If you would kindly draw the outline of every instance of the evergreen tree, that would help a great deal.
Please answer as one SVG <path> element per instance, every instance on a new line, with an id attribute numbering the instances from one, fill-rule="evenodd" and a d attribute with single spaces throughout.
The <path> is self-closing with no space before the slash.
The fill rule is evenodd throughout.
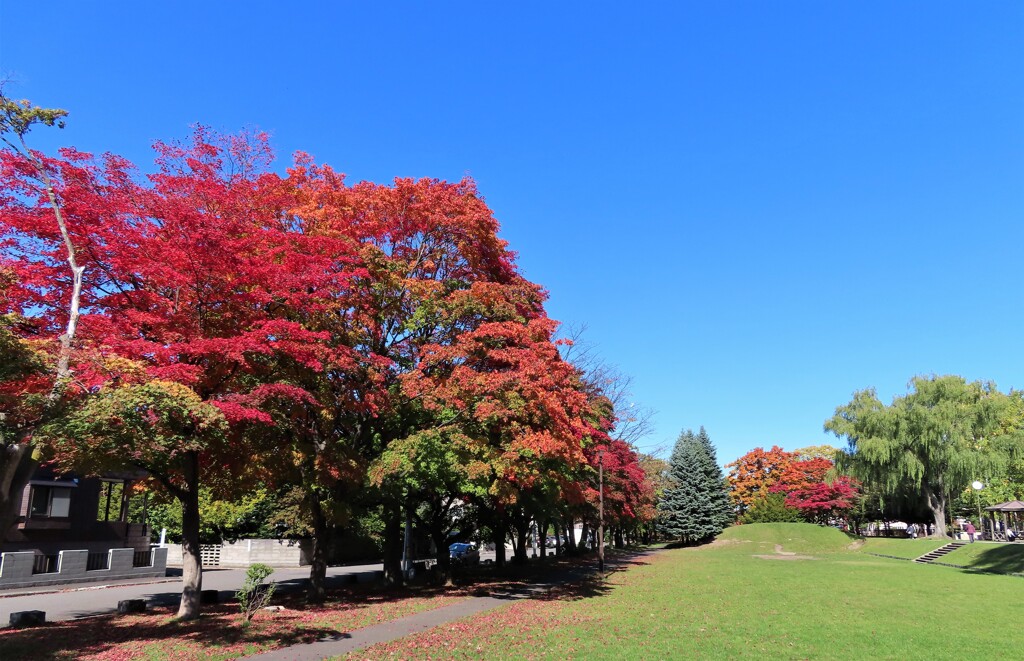
<path id="1" fill-rule="evenodd" d="M 664 535 L 689 543 L 697 543 L 709 540 L 721 532 L 733 519 L 732 507 L 729 501 L 723 474 L 717 462 L 715 450 L 705 430 L 702 426 L 697 435 L 688 429 L 680 434 L 671 456 L 669 474 L 671 485 L 665 489 L 659 508 L 661 530 Z"/>
<path id="2" fill-rule="evenodd" d="M 697 436 L 709 459 L 707 475 L 708 483 L 708 492 L 712 521 L 719 527 L 714 534 L 716 535 L 723 529 L 733 524 L 736 516 L 734 507 L 728 493 L 728 484 L 717 460 L 717 454 L 716 450 L 703 426 L 701 426 Z"/>

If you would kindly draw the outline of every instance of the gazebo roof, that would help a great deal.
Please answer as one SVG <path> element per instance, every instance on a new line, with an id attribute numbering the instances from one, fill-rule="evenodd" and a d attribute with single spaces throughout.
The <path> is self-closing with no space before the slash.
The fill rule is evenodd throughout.
<path id="1" fill-rule="evenodd" d="M 1024 502 L 1018 500 L 1014 500 L 984 508 L 987 511 L 1010 512 L 1020 512 L 1024 511 Z"/>

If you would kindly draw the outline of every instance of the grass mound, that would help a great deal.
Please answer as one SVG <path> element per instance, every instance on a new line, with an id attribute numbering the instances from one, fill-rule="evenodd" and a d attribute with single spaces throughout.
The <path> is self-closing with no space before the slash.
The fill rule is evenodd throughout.
<path id="1" fill-rule="evenodd" d="M 834 528 L 805 523 L 759 523 L 734 526 L 727 529 L 717 538 L 716 542 L 731 544 L 742 542 L 751 553 L 773 553 L 780 545 L 785 552 L 808 553 L 829 553 L 843 551 L 853 542 L 854 538 Z"/>

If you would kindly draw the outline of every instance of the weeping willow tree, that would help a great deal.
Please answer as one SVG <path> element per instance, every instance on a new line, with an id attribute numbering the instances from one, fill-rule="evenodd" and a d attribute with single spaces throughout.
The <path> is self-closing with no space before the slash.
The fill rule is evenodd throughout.
<path id="1" fill-rule="evenodd" d="M 837 408 L 834 416 L 825 422 L 825 429 L 848 441 L 848 449 L 837 454 L 837 469 L 859 479 L 883 497 L 895 500 L 909 497 L 931 512 L 938 535 L 946 535 L 946 512 L 950 495 L 960 492 L 980 476 L 999 473 L 1020 441 L 1019 411 L 1021 398 L 999 392 L 992 382 L 967 382 L 960 376 L 930 376 L 911 379 L 908 394 L 895 397 L 891 405 L 881 404 L 873 388 L 857 392 L 849 403 Z"/>

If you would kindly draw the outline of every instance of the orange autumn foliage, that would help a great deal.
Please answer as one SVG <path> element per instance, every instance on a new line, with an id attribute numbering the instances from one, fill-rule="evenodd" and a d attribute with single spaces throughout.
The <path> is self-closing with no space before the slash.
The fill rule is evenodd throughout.
<path id="1" fill-rule="evenodd" d="M 741 513 L 745 511 L 755 502 L 767 496 L 771 487 L 783 480 L 785 475 L 792 470 L 792 466 L 797 460 L 796 453 L 788 452 L 777 446 L 773 446 L 769 451 L 759 447 L 752 450 L 735 461 L 725 466 L 730 470 L 727 478 L 730 486 L 730 497 Z"/>

